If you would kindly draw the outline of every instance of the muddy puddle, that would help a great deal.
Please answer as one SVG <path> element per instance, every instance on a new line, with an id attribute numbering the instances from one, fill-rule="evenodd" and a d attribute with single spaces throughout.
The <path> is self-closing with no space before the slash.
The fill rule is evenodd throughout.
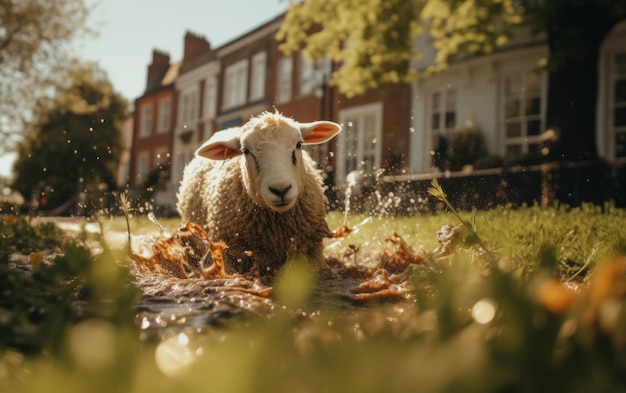
<path id="1" fill-rule="evenodd" d="M 286 308 L 274 297 L 273 277 L 259 275 L 253 272 L 248 274 L 229 274 L 224 269 L 222 253 L 226 245 L 210 241 L 200 226 L 189 223 L 180 227 L 172 235 L 164 232 L 139 236 L 133 239 L 134 276 L 136 284 L 145 295 L 137 308 L 137 323 L 144 339 L 163 339 L 179 332 L 191 329 L 200 332 L 224 325 L 239 317 L 271 317 L 277 308 Z M 361 250 L 358 246 L 350 245 L 342 249 L 327 247 L 324 266 L 315 267 L 315 282 L 310 301 L 314 307 L 356 311 L 365 309 L 372 304 L 410 304 L 414 301 L 411 280 L 412 269 L 417 266 L 427 268 L 434 257 L 445 254 L 445 246 L 451 239 L 451 234 L 445 232 L 439 233 L 441 246 L 437 254 L 414 250 L 395 232 L 384 240 L 388 246 L 381 250 Z M 334 233 L 337 238 L 349 236 L 350 230 L 345 226 Z"/>

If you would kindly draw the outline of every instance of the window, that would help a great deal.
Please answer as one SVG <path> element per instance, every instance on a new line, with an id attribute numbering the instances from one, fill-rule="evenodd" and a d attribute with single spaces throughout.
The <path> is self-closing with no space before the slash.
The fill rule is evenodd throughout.
<path id="1" fill-rule="evenodd" d="M 428 120 L 431 139 L 431 154 L 435 155 L 438 153 L 443 154 L 446 147 L 445 142 L 450 136 L 457 126 L 457 98 L 456 89 L 449 86 L 444 86 L 431 91 L 429 98 L 429 115 Z"/>
<path id="2" fill-rule="evenodd" d="M 242 60 L 227 67 L 225 73 L 223 107 L 226 109 L 232 108 L 246 103 L 246 97 L 248 77 L 248 60 Z"/>
<path id="3" fill-rule="evenodd" d="M 261 52 L 254 55 L 252 59 L 251 85 L 250 90 L 250 101 L 254 101 L 259 100 L 263 98 L 265 94 L 266 66 L 266 52 Z"/>
<path id="4" fill-rule="evenodd" d="M 158 118 L 158 123 L 157 132 L 162 133 L 167 132 L 170 127 L 171 111 L 171 98 L 168 97 L 159 101 Z"/>
<path id="5" fill-rule="evenodd" d="M 626 157 L 626 51 L 614 54 L 612 61 L 612 98 L 610 103 L 610 107 L 611 120 L 610 127 L 614 136 L 615 150 L 615 157 L 618 158 Z"/>
<path id="6" fill-rule="evenodd" d="M 513 74 L 504 77 L 502 84 L 503 91 L 501 129 L 504 136 L 504 154 L 515 156 L 530 154 L 540 154 L 540 137 L 542 133 L 544 120 L 544 100 L 542 96 L 543 74 L 537 71 Z"/>
<path id="7" fill-rule="evenodd" d="M 160 170 L 169 165 L 170 161 L 170 155 L 168 151 L 164 148 L 160 148 L 155 152 L 155 156 L 153 161 L 158 168 Z"/>
<path id="8" fill-rule="evenodd" d="M 309 95 L 313 93 L 318 84 L 318 81 L 316 77 L 316 64 L 305 57 L 301 51 L 300 60 L 300 67 L 299 90 L 299 95 L 304 96 Z"/>
<path id="9" fill-rule="evenodd" d="M 152 104 L 147 104 L 142 106 L 140 114 L 141 118 L 140 119 L 140 129 L 139 133 L 140 137 L 147 137 L 151 135 L 152 129 Z"/>
<path id="10" fill-rule="evenodd" d="M 217 81 L 215 77 L 211 77 L 207 80 L 206 89 L 206 118 L 211 119 L 215 117 L 217 113 Z"/>
<path id="11" fill-rule="evenodd" d="M 291 101 L 292 79 L 292 56 L 281 58 L 278 65 L 277 92 L 276 103 L 285 103 Z"/>
<path id="12" fill-rule="evenodd" d="M 359 107 L 342 110 L 339 115 L 339 119 L 342 124 L 343 129 L 338 142 L 338 157 L 337 161 L 338 171 L 338 179 L 341 183 L 349 173 L 355 170 L 363 171 L 366 173 L 372 173 L 380 167 L 381 154 L 380 147 L 380 139 L 382 136 L 382 111 L 383 107 L 382 103 L 375 103 Z"/>
<path id="13" fill-rule="evenodd" d="M 149 156 L 147 152 L 143 152 L 138 155 L 137 164 L 137 174 L 136 185 L 142 184 L 147 178 L 149 171 Z"/>
<path id="14" fill-rule="evenodd" d="M 190 91 L 186 91 L 182 93 L 182 98 L 181 113 L 182 125 L 193 128 L 196 124 L 198 119 L 199 99 L 199 94 L 197 88 Z"/>

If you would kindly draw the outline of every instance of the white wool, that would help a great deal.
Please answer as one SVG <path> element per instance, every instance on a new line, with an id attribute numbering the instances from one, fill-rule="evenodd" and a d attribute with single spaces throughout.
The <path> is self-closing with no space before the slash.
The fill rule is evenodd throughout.
<path id="1" fill-rule="evenodd" d="M 258 268 L 261 274 L 271 273 L 282 265 L 288 258 L 298 255 L 305 255 L 319 264 L 323 261 L 323 238 L 331 234 L 325 221 L 326 205 L 322 178 L 308 154 L 300 149 L 302 143 L 319 143 L 329 140 L 340 131 L 340 126 L 331 122 L 298 123 L 279 114 L 266 112 L 252 119 L 240 128 L 220 131 L 199 148 L 194 159 L 186 166 L 178 195 L 177 208 L 183 220 L 197 223 L 203 226 L 212 241 L 224 241 L 229 248 L 225 252 L 227 268 L 233 271 L 246 271 L 252 266 Z"/>

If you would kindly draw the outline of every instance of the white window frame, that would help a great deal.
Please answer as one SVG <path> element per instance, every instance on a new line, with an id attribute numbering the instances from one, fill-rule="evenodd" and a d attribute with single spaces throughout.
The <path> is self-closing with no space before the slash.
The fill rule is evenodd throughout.
<path id="1" fill-rule="evenodd" d="M 339 112 L 339 121 L 342 125 L 344 131 L 338 135 L 337 158 L 337 183 L 341 185 L 346 182 L 346 177 L 352 170 L 363 170 L 367 173 L 372 173 L 381 167 L 382 151 L 382 143 L 383 105 L 382 101 L 353 108 L 344 109 Z M 366 130 L 367 116 L 374 116 L 370 125 L 374 129 Z M 368 154 L 373 156 L 374 160 L 370 163 L 366 163 L 364 168 L 362 164 Z M 354 168 L 347 164 L 350 154 L 354 154 L 356 158 L 352 159 L 355 163 Z M 348 151 L 351 136 L 355 145 L 352 152 Z"/>
<path id="2" fill-rule="evenodd" d="M 536 146 L 538 154 L 539 146 L 542 134 L 546 126 L 547 76 L 545 71 L 533 69 L 519 72 L 504 74 L 500 80 L 500 109 L 499 132 L 502 137 L 501 155 L 506 156 L 512 154 L 508 149 L 509 146 L 519 146 L 520 150 L 519 154 L 524 155 L 531 153 L 530 146 Z M 507 82 L 512 78 L 520 78 L 520 91 L 512 94 L 507 93 Z M 525 113 L 530 99 L 539 98 L 539 113 Z M 532 73 L 539 77 L 538 91 L 528 92 L 529 78 Z M 514 101 L 519 101 L 519 109 L 516 116 L 507 116 L 507 104 Z M 512 137 L 507 135 L 507 126 L 513 124 L 520 124 L 519 136 Z M 539 121 L 539 129 L 536 135 L 529 135 L 529 123 Z"/>
<path id="3" fill-rule="evenodd" d="M 429 92 L 428 96 L 427 109 L 428 113 L 426 121 L 427 130 L 430 136 L 430 152 L 432 156 L 439 147 L 439 143 L 442 138 L 449 140 L 451 135 L 458 127 L 458 90 L 453 85 L 445 85 L 432 88 Z M 452 121 L 449 120 L 450 113 L 454 117 Z M 439 98 L 435 98 L 437 95 Z"/>
<path id="4" fill-rule="evenodd" d="M 206 96 L 205 111 L 205 119 L 212 119 L 216 117 L 217 113 L 217 90 L 218 92 L 217 83 L 217 78 L 213 77 L 209 77 L 206 82 L 205 92 Z"/>
<path id="5" fill-rule="evenodd" d="M 224 76 L 224 83 L 223 102 L 222 109 L 226 110 L 246 104 L 247 93 L 248 73 L 248 67 L 249 63 L 248 59 L 244 59 L 228 66 L 225 71 Z"/>
<path id="6" fill-rule="evenodd" d="M 149 164 L 149 153 L 144 151 L 138 154 L 137 158 L 137 162 L 136 183 L 138 185 L 142 184 L 146 180 L 150 170 Z"/>
<path id="7" fill-rule="evenodd" d="M 140 117 L 140 125 L 139 136 L 143 138 L 149 137 L 152 132 L 152 111 L 153 107 L 152 103 L 148 103 L 141 106 Z"/>
<path id="8" fill-rule="evenodd" d="M 251 79 L 249 101 L 256 101 L 264 98 L 265 94 L 266 82 L 267 58 L 267 53 L 264 51 L 255 54 L 252 58 L 252 62 Z"/>
<path id="9" fill-rule="evenodd" d="M 276 102 L 278 104 L 288 103 L 291 99 L 292 93 L 292 82 L 293 64 L 293 60 L 292 56 L 285 56 L 279 59 L 277 70 Z"/>
<path id="10" fill-rule="evenodd" d="M 615 113 L 618 108 L 626 110 L 626 101 L 617 101 L 615 94 L 616 85 L 618 81 L 626 81 L 626 70 L 620 73 L 618 69 L 616 60 L 618 56 L 622 56 L 626 57 L 626 49 L 612 52 L 610 56 L 609 77 L 608 123 L 608 126 L 610 138 L 611 154 L 612 158 L 619 159 L 626 159 L 626 150 L 620 155 L 618 155 L 618 145 L 617 140 L 619 136 L 625 141 L 621 143 L 626 144 L 626 125 L 616 126 L 615 123 Z"/>
<path id="11" fill-rule="evenodd" d="M 161 134 L 165 133 L 169 130 L 170 126 L 171 114 L 171 101 L 172 103 L 171 97 L 167 97 L 160 100 L 158 104 L 158 120 L 157 133 Z"/>
<path id="12" fill-rule="evenodd" d="M 180 125 L 185 128 L 189 128 L 194 129 L 198 122 L 199 118 L 199 88 L 195 86 L 193 88 L 182 91 L 180 95 L 179 113 Z"/>
<path id="13" fill-rule="evenodd" d="M 318 68 L 317 62 L 313 62 L 306 57 L 303 52 L 300 53 L 299 70 L 299 96 L 307 96 L 313 94 L 320 83 L 317 70 Z"/>

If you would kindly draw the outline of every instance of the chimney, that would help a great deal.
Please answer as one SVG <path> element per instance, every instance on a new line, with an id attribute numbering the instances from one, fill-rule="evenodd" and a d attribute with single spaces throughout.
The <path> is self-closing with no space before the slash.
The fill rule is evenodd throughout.
<path id="1" fill-rule="evenodd" d="M 168 53 L 155 49 L 154 48 L 152 55 L 152 63 L 148 66 L 147 81 L 147 87 L 154 83 L 154 79 L 163 76 L 164 72 L 166 72 L 170 65 L 170 57 Z"/>
<path id="2" fill-rule="evenodd" d="M 193 60 L 202 54 L 210 51 L 211 49 L 210 44 L 205 37 L 193 33 L 189 31 L 187 31 L 184 38 L 184 55 L 183 62 L 188 62 Z"/>

